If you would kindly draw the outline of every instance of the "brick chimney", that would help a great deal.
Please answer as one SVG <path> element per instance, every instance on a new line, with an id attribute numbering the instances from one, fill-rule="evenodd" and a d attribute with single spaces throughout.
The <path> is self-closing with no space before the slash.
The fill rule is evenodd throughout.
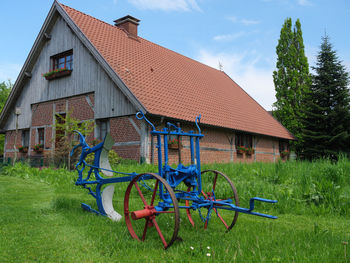
<path id="1" fill-rule="evenodd" d="M 128 34 L 130 36 L 137 38 L 138 32 L 137 34 L 137 30 L 140 20 L 129 15 L 128 15 L 114 21 L 115 25 L 116 26 L 120 28 L 125 30 Z"/>

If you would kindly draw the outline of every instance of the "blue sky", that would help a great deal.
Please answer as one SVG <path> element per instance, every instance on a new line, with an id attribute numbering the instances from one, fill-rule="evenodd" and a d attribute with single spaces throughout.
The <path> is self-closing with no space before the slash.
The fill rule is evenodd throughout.
<path id="1" fill-rule="evenodd" d="M 249 1 L 235 0 L 102 0 L 98 1 L 86 0 L 61 0 L 60 2 L 109 23 L 116 19 L 129 14 L 141 20 L 139 28 L 139 35 L 144 38 L 199 61 L 216 68 L 221 64 L 224 71 L 266 109 L 270 110 L 272 104 L 275 100 L 272 73 L 275 68 L 276 60 L 275 50 L 283 22 L 288 17 L 292 18 L 293 24 L 298 17 L 301 21 L 305 47 L 310 66 L 315 65 L 316 57 L 321 41 L 321 37 L 327 32 L 333 45 L 344 65 L 350 70 L 350 0 L 254 0 Z M 34 0 L 30 1 L 18 0 L 1 0 L 0 31 L 1 38 L 0 45 L 0 82 L 9 80 L 15 81 L 53 2 L 45 0 Z"/>

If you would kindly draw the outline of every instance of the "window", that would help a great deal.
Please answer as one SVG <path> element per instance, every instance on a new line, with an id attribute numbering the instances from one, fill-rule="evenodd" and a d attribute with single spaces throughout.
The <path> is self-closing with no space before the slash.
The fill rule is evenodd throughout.
<path id="1" fill-rule="evenodd" d="M 29 147 L 29 130 L 23 130 L 22 133 L 22 146 L 25 147 Z"/>
<path id="2" fill-rule="evenodd" d="M 67 69 L 72 70 L 73 68 L 73 50 L 69 50 L 69 51 L 64 52 L 51 57 L 51 66 L 52 70 L 59 69 Z"/>
<path id="3" fill-rule="evenodd" d="M 289 142 L 284 140 L 280 140 L 279 143 L 279 152 L 281 153 L 287 151 L 289 151 Z"/>
<path id="4" fill-rule="evenodd" d="M 44 137 L 45 129 L 43 128 L 38 128 L 38 144 L 44 145 Z"/>
<path id="5" fill-rule="evenodd" d="M 55 147 L 56 149 L 60 149 L 63 146 L 64 140 L 65 131 L 64 126 L 66 119 L 66 114 L 64 113 L 58 113 L 60 114 L 56 114 L 55 119 L 56 117 L 56 123 L 55 140 Z"/>
<path id="6" fill-rule="evenodd" d="M 247 148 L 252 148 L 253 143 L 252 145 L 253 138 L 252 140 L 252 135 L 248 134 L 244 134 L 240 133 L 242 134 L 236 134 L 235 139 L 235 145 L 236 147 L 240 146 L 249 147 Z"/>
<path id="7" fill-rule="evenodd" d="M 96 121 L 97 125 L 97 134 L 96 138 L 102 141 L 105 137 L 106 135 L 109 131 L 109 120 L 107 119 L 102 119 L 104 120 L 100 120 Z"/>

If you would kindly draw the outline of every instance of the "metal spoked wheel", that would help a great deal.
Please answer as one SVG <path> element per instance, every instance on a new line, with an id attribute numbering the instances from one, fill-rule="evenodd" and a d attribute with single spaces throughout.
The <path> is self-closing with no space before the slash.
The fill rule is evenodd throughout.
<path id="1" fill-rule="evenodd" d="M 227 202 L 234 205 L 239 206 L 239 201 L 237 191 L 235 187 L 229 178 L 224 174 L 218 171 L 214 170 L 207 170 L 201 172 L 202 184 L 202 190 L 200 196 L 207 200 L 213 200 L 220 201 L 227 200 Z M 230 231 L 235 224 L 238 218 L 239 213 L 235 211 L 217 208 L 204 208 L 198 209 L 200 217 L 204 223 L 204 228 L 206 229 L 210 220 L 211 222 L 216 221 L 220 222 L 225 228 L 226 232 Z M 187 216 L 191 224 L 194 226 L 194 221 L 191 214 L 191 209 L 186 209 Z M 189 201 L 186 201 L 186 206 L 190 205 Z M 187 188 L 189 192 L 192 188 Z"/>
<path id="2" fill-rule="evenodd" d="M 124 206 L 124 212 L 126 224 L 130 234 L 135 239 L 142 241 L 146 240 L 146 235 L 150 238 L 159 235 L 165 249 L 171 246 L 177 238 L 180 224 L 178 202 L 172 189 L 169 185 L 163 178 L 156 174 L 140 174 L 131 181 L 125 193 Z M 146 178 L 147 187 L 141 179 Z M 163 193 L 163 199 L 160 198 L 160 189 Z"/>

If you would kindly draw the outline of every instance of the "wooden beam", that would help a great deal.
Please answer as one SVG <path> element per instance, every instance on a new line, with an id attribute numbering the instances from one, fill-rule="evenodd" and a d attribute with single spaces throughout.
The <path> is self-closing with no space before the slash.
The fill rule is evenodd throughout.
<path id="1" fill-rule="evenodd" d="M 24 73 L 25 77 L 30 78 L 32 77 L 32 74 L 30 72 L 26 71 Z"/>
<path id="2" fill-rule="evenodd" d="M 44 38 L 47 40 L 51 40 L 51 34 L 45 33 L 44 34 Z"/>

